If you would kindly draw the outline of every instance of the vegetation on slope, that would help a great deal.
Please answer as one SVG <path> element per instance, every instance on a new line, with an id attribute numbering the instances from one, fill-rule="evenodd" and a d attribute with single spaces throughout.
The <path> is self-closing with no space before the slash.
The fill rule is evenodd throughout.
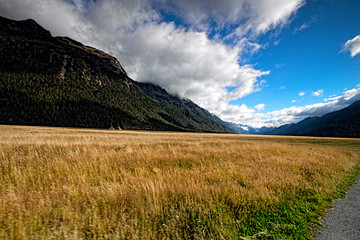
<path id="1" fill-rule="evenodd" d="M 64 239 L 109 239 L 265 239 L 309 239 L 325 210 L 331 206 L 332 199 L 343 195 L 345 191 L 354 181 L 360 161 L 360 140 L 310 138 L 272 137 L 184 133 L 173 133 L 85 130 L 30 127 L 0 126 L 0 238 L 9 239 L 59 238 Z"/>
<path id="2" fill-rule="evenodd" d="M 127 76 L 125 71 L 114 57 L 93 48 L 85 46 L 71 39 L 63 37 L 54 38 L 44 29 L 32 20 L 21 21 L 17 22 L 0 17 L 0 124 L 17 124 L 59 126 L 132 129 L 153 130 L 192 131 L 211 132 L 233 132 L 217 121 L 213 115 L 196 105 L 186 106 L 187 101 L 171 96 L 163 90 L 164 98 L 160 104 L 156 99 L 152 98 L 153 94 L 146 92 Z"/>

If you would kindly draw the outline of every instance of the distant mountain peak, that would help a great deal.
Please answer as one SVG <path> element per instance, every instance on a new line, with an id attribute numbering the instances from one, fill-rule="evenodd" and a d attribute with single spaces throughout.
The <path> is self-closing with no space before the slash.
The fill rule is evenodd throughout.
<path id="1" fill-rule="evenodd" d="M 16 21 L 10 20 L 0 16 L 0 22 L 1 20 L 2 24 L 0 27 L 0 31 L 5 31 L 9 33 L 18 35 L 20 34 L 27 37 L 27 38 L 34 39 L 42 39 L 42 40 L 51 38 L 51 35 L 49 31 L 44 29 L 43 27 L 38 24 L 35 20 L 31 19 L 24 20 L 20 21 Z"/>

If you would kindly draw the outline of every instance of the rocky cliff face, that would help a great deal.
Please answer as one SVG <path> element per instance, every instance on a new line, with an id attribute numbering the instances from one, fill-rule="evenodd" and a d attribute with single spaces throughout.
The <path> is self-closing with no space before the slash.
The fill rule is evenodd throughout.
<path id="1" fill-rule="evenodd" d="M 161 92 L 162 98 L 158 98 L 159 87 L 149 84 L 137 83 L 129 78 L 117 59 L 99 50 L 84 45 L 67 37 L 52 37 L 50 33 L 32 20 L 14 21 L 0 17 L 0 124 L 23 124 L 61 126 L 106 128 L 138 129 L 188 131 L 217 132 L 231 132 L 231 130 L 223 126 L 210 113 L 193 103 L 189 104 L 185 101 L 170 95 L 163 88 Z"/>

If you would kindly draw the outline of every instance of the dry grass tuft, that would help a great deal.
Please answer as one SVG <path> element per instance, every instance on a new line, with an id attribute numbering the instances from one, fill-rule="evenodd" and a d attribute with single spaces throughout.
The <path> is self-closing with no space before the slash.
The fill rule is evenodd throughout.
<path id="1" fill-rule="evenodd" d="M 276 237 L 309 238 L 311 227 L 329 205 L 340 189 L 347 182 L 359 163 L 360 140 L 250 136 L 239 135 L 91 130 L 34 127 L 0 126 L 0 238 L 9 239 L 49 239 L 109 238 L 113 239 L 196 238 L 237 238 L 249 236 L 272 239 Z"/>

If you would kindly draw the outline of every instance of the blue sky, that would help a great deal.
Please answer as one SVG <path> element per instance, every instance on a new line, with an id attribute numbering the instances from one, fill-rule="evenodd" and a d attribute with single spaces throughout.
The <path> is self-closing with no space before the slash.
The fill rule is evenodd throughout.
<path id="1" fill-rule="evenodd" d="M 271 74 L 265 77 L 269 85 L 261 91 L 233 102 L 235 104 L 244 103 L 250 106 L 266 102 L 266 111 L 272 111 L 287 107 L 313 104 L 319 102 L 324 98 L 334 95 L 341 95 L 345 89 L 351 89 L 360 83 L 360 56 L 350 57 L 350 53 L 341 51 L 345 42 L 353 38 L 360 33 L 360 1 L 313 1 L 308 1 L 296 14 L 290 24 L 283 29 L 279 35 L 273 36 L 272 31 L 261 37 L 260 42 L 267 46 L 256 54 L 248 57 L 247 61 L 261 69 L 271 70 Z M 323 90 L 322 96 L 312 96 L 312 92 Z M 304 92 L 305 96 L 299 96 L 299 92 Z"/>
<path id="2" fill-rule="evenodd" d="M 360 1 L 355 0 L 212 0 L 48 0 L 0 0 L 0 16 L 20 20 L 32 18 L 56 36 L 68 36 L 87 45 L 98 48 L 116 57 L 127 72 L 130 77 L 137 81 L 154 83 L 164 88 L 170 93 L 193 101 L 226 121 L 255 127 L 276 126 L 299 121 L 307 117 L 318 116 L 343 108 L 360 98 L 360 7 Z"/>

